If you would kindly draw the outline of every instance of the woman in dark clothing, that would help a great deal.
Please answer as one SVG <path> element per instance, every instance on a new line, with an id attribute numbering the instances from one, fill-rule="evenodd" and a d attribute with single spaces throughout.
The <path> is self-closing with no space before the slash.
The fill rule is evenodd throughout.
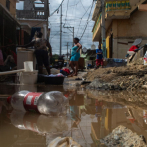
<path id="1" fill-rule="evenodd" d="M 43 74 L 43 65 L 45 66 L 48 73 L 49 74 L 50 74 L 49 59 L 47 48 L 47 47 L 49 48 L 50 56 L 51 58 L 52 54 L 52 49 L 50 44 L 47 40 L 43 39 L 42 40 L 42 35 L 43 35 L 40 31 L 37 35 L 37 38 L 32 40 L 33 41 L 28 44 L 23 46 L 18 46 L 21 47 L 27 48 L 30 47 L 34 47 L 35 49 L 35 53 L 38 66 L 39 72 L 39 74 Z"/>

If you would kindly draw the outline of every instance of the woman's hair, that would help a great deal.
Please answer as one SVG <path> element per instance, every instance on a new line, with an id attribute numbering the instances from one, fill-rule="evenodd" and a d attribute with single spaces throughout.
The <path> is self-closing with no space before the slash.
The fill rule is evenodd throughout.
<path id="1" fill-rule="evenodd" d="M 38 32 L 37 35 L 38 38 L 42 38 L 43 34 L 42 32 Z"/>
<path id="2" fill-rule="evenodd" d="M 78 42 L 81 40 L 78 38 L 73 38 Z"/>

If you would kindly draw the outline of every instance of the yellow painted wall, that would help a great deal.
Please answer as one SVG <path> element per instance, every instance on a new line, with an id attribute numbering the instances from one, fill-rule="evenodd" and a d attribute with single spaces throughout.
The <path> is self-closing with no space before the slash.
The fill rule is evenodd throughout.
<path id="1" fill-rule="evenodd" d="M 107 58 L 110 58 L 110 52 L 109 39 L 111 36 L 111 34 L 112 24 L 111 24 L 108 29 L 106 33 L 106 44 L 107 54 Z"/>
<path id="2" fill-rule="evenodd" d="M 107 36 L 106 40 L 106 44 L 107 54 L 107 58 L 110 58 L 109 53 L 110 55 L 110 53 L 109 40 L 110 36 Z"/>
<path id="3" fill-rule="evenodd" d="M 109 109 L 107 109 L 106 112 L 105 123 L 105 127 L 108 132 L 109 128 L 110 127 L 108 127 L 110 122 L 109 121 L 109 117 L 110 113 L 109 115 Z"/>
<path id="4" fill-rule="evenodd" d="M 11 15 L 15 17 L 16 15 L 16 0 L 10 0 L 10 13 L 13 14 Z M 0 0 L 0 2 L 5 8 L 6 6 L 6 0 Z"/>

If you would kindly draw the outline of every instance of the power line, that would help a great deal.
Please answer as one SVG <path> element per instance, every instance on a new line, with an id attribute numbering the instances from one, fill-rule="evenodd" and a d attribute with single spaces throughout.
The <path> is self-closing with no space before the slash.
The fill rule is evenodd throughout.
<path id="1" fill-rule="evenodd" d="M 59 9 L 64 1 L 65 0 L 62 0 L 61 4 L 59 6 L 54 12 L 50 14 L 50 18 L 54 13 L 59 11 Z"/>
<path id="2" fill-rule="evenodd" d="M 82 20 L 84 16 L 85 16 L 91 5 L 90 5 L 87 10 L 82 17 L 80 21 L 79 26 L 77 32 L 76 36 L 78 34 L 79 28 Z"/>
<path id="3" fill-rule="evenodd" d="M 68 0 L 67 5 L 66 15 L 65 19 L 65 23 L 64 26 L 66 23 L 67 16 L 68 8 L 69 0 Z"/>
<path id="4" fill-rule="evenodd" d="M 90 12 L 88 17 L 86 26 L 80 39 L 82 39 L 83 36 L 86 30 L 87 26 L 89 22 L 89 20 L 93 6 L 94 2 L 93 0 Z"/>
<path id="5" fill-rule="evenodd" d="M 81 2 L 83 9 L 84 7 L 85 12 L 86 10 L 82 2 L 82 0 L 79 1 Z"/>
<path id="6" fill-rule="evenodd" d="M 51 40 L 60 32 L 58 32 L 51 38 L 49 39 Z"/>

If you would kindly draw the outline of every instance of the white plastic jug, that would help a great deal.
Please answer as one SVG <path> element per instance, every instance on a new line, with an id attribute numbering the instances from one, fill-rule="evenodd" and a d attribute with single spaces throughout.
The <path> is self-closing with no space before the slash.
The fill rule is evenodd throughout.
<path id="1" fill-rule="evenodd" d="M 33 61 L 25 61 L 24 64 L 24 68 L 26 72 L 33 72 Z"/>

